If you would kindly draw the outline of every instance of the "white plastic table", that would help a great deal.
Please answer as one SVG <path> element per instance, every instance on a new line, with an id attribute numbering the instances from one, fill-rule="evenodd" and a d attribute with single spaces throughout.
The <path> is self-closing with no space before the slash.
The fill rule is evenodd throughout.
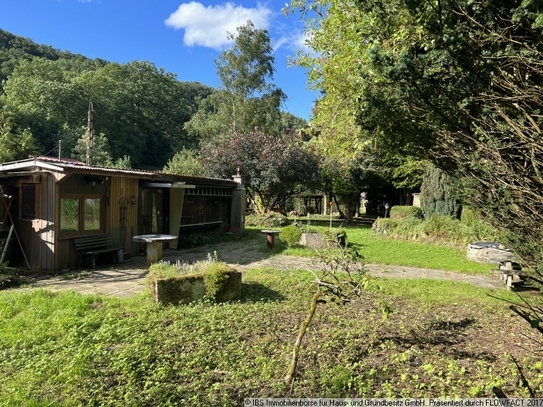
<path id="1" fill-rule="evenodd" d="M 163 242 L 167 242 L 172 241 L 178 239 L 178 236 L 165 234 L 149 234 L 145 235 L 138 235 L 132 237 L 134 242 L 147 243 L 146 254 L 147 265 L 150 265 L 162 259 L 162 246 Z"/>

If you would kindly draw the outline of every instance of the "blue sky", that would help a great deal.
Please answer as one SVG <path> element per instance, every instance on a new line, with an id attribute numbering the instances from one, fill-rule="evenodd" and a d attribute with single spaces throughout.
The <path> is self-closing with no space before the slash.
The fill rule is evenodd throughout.
<path id="1" fill-rule="evenodd" d="M 287 66 L 287 57 L 292 56 L 304 46 L 303 24 L 296 16 L 285 17 L 281 11 L 286 1 L 277 0 L 262 2 L 239 0 L 235 2 L 163 0 L 0 0 L 0 28 L 13 34 L 28 38 L 37 43 L 93 58 L 100 58 L 114 62 L 149 61 L 168 72 L 176 74 L 179 81 L 196 81 L 214 87 L 219 86 L 214 60 L 221 52 L 229 47 L 227 32 L 235 33 L 237 27 L 250 19 L 256 27 L 268 30 L 274 50 L 276 71 L 273 82 L 289 96 L 283 109 L 308 120 L 317 93 L 307 90 L 307 78 L 303 68 Z"/>

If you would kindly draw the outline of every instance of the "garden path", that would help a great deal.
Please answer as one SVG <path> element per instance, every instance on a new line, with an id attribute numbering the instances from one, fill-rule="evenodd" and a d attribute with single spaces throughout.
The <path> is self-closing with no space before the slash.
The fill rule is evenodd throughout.
<path id="1" fill-rule="evenodd" d="M 92 271 L 66 270 L 56 276 L 44 275 L 32 275 L 32 283 L 23 289 L 43 288 L 55 291 L 62 290 L 72 290 L 84 294 L 94 294 L 98 293 L 113 296 L 126 297 L 145 291 L 145 280 L 148 270 L 144 255 L 138 255 L 116 266 L 104 266 Z M 316 268 L 310 258 L 281 255 L 271 256 L 265 241 L 260 235 L 258 239 L 244 239 L 187 249 L 164 249 L 163 260 L 174 263 L 178 261 L 190 263 L 200 260 L 204 260 L 215 252 L 220 261 L 224 261 L 242 272 L 247 269 L 265 267 L 271 267 L 281 270 L 308 269 Z M 449 271 L 390 265 L 366 264 L 369 274 L 376 277 L 395 278 L 423 278 L 454 281 L 469 283 L 489 289 L 505 289 L 504 284 L 495 276 L 468 275 Z"/>

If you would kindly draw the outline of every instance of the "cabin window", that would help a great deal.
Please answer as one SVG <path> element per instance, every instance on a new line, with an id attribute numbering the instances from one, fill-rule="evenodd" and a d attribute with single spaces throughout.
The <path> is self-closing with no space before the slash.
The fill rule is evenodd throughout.
<path id="1" fill-rule="evenodd" d="M 69 233 L 72 232 L 88 232 L 104 230 L 104 221 L 102 206 L 104 200 L 100 197 L 85 197 L 80 196 L 76 197 L 61 197 L 61 207 L 60 224 L 61 232 Z"/>
<path id="2" fill-rule="evenodd" d="M 80 205 L 80 200 L 75 198 L 65 198 L 61 200 L 61 215 L 60 222 L 62 231 L 79 231 Z"/>
<path id="3" fill-rule="evenodd" d="M 89 198 L 84 200 L 84 209 L 85 213 L 84 222 L 84 230 L 101 230 L 101 200 L 94 198 Z"/>

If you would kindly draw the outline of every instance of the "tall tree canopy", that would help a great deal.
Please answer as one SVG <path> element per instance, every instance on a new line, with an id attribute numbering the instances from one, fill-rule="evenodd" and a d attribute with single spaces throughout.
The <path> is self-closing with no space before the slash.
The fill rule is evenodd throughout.
<path id="1" fill-rule="evenodd" d="M 221 88 L 214 91 L 207 99 L 202 102 L 198 111 L 186 125 L 186 129 L 191 133 L 204 139 L 204 143 L 210 140 L 220 137 L 227 137 L 235 133 L 245 133 L 253 131 L 257 128 L 267 133 L 277 133 L 280 129 L 281 118 L 280 113 L 281 104 L 286 97 L 284 93 L 272 83 L 274 70 L 274 58 L 269 35 L 266 30 L 256 29 L 250 20 L 244 25 L 238 27 L 235 34 L 229 32 L 229 38 L 234 41 L 232 48 L 223 52 L 215 62 L 217 67 L 218 76 L 222 84 Z"/>
<path id="2" fill-rule="evenodd" d="M 215 145 L 206 147 L 201 156 L 208 175 L 226 178 L 240 170 L 253 208 L 257 213 L 263 213 L 282 206 L 287 198 L 317 185 L 319 178 L 318 160 L 315 155 L 303 148 L 301 140 L 293 133 L 286 135 L 270 135 L 258 130 L 247 133 L 239 133 L 232 136 L 229 140 L 223 139 Z"/>
<path id="3" fill-rule="evenodd" d="M 348 118 L 355 118 L 360 130 L 352 140 L 355 146 L 367 142 L 376 149 L 422 158 L 427 157 L 444 170 L 461 177 L 465 186 L 465 200 L 482 211 L 495 224 L 507 232 L 518 253 L 534 266 L 543 260 L 543 231 L 531 226 L 543 220 L 543 178 L 540 171 L 543 161 L 540 139 L 543 117 L 540 110 L 543 103 L 543 12 L 539 2 L 515 0 L 499 1 L 473 0 L 358 0 L 352 3 L 333 0 L 295 3 L 304 12 L 316 10 L 318 23 L 310 26 L 313 48 L 320 53 L 318 57 L 300 60 L 308 66 L 317 86 L 321 86 L 325 94 L 317 106 L 317 116 L 330 117 L 342 100 L 349 99 Z"/>

